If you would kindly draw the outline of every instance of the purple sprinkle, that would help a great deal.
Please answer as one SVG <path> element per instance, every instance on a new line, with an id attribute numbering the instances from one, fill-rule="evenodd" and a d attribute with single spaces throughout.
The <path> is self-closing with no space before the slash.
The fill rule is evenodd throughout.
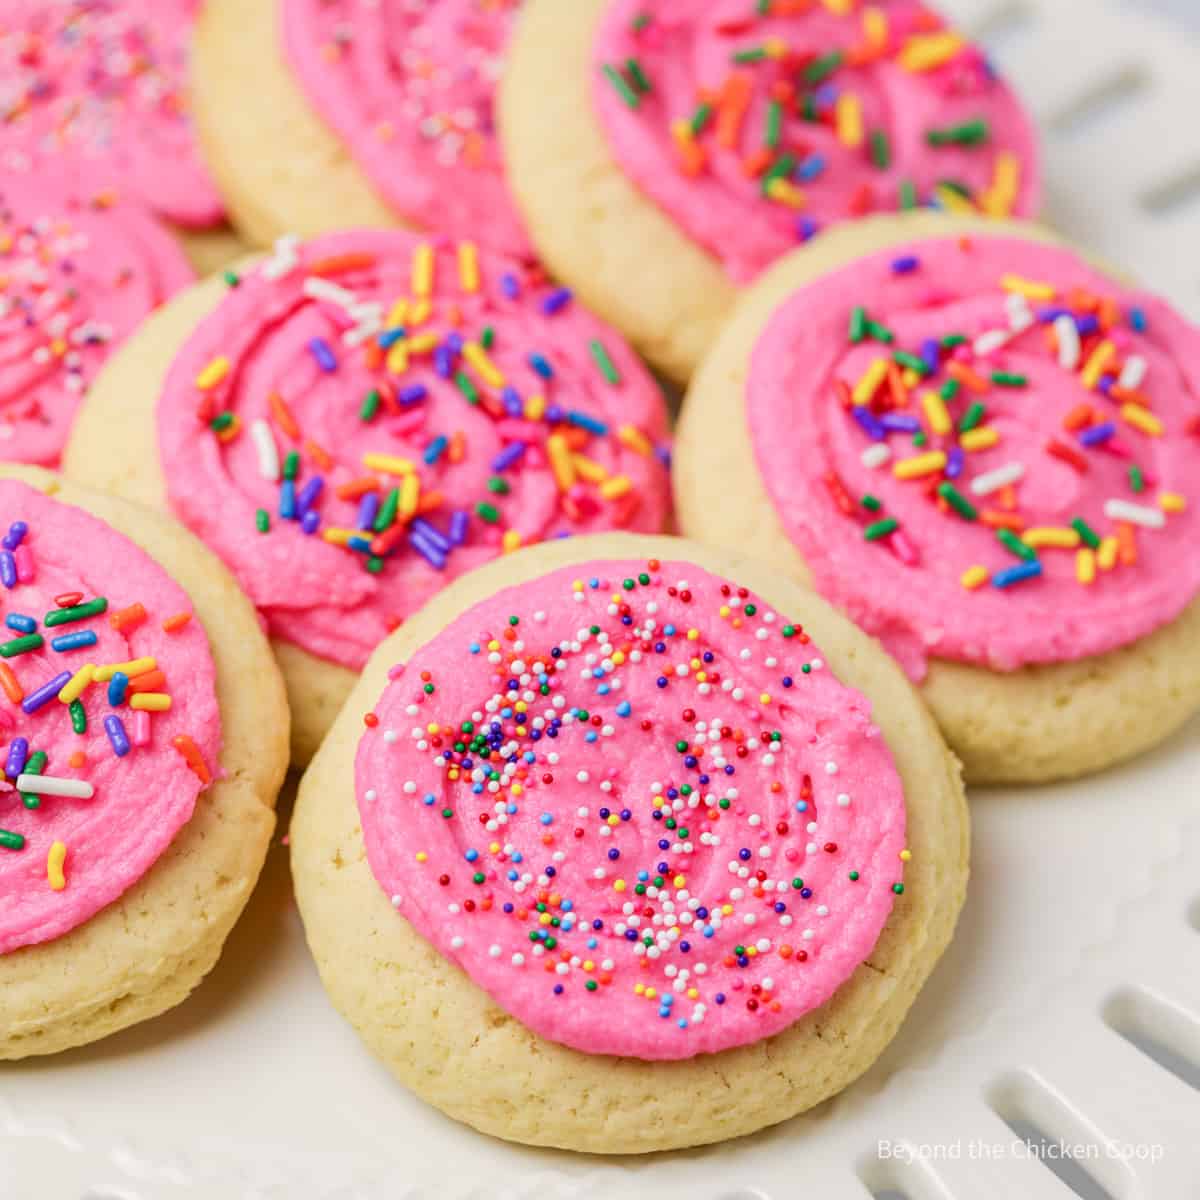
<path id="1" fill-rule="evenodd" d="M 965 461 L 965 453 L 961 447 L 956 445 L 948 453 L 946 466 L 943 471 L 947 478 L 954 479 L 959 477 L 964 469 Z"/>
<path id="2" fill-rule="evenodd" d="M 405 387 L 398 393 L 397 400 L 401 407 L 409 407 L 423 400 L 427 395 L 427 388 L 422 384 L 413 384 Z"/>
<path id="3" fill-rule="evenodd" d="M 5 772 L 9 777 L 14 778 L 22 773 L 26 762 L 29 756 L 29 744 L 26 738 L 16 737 L 10 745 L 5 766 Z"/>
<path id="4" fill-rule="evenodd" d="M 796 219 L 796 232 L 798 237 L 801 242 L 807 242 L 813 238 L 819 231 L 820 227 L 817 221 L 810 216 L 802 215 Z"/>
<path id="5" fill-rule="evenodd" d="M 901 275 L 907 274 L 916 270 L 920 264 L 920 259 L 914 255 L 908 255 L 894 259 L 891 264 L 891 269 L 894 274 Z"/>
<path id="6" fill-rule="evenodd" d="M 511 417 L 519 418 L 523 416 L 524 409 L 522 400 L 518 392 L 512 386 L 506 386 L 501 393 L 501 397 L 506 413 Z"/>
<path id="7" fill-rule="evenodd" d="M 311 535 L 315 533 L 320 523 L 320 518 L 318 513 L 314 510 L 310 510 L 305 513 L 301 519 L 301 526 L 303 533 Z"/>
<path id="8" fill-rule="evenodd" d="M 852 407 L 851 411 L 853 416 L 867 434 L 875 441 L 883 441 L 886 437 L 886 429 L 869 409 L 860 405 Z"/>
<path id="9" fill-rule="evenodd" d="M 467 534 L 469 521 L 468 513 L 464 510 L 456 510 L 451 514 L 449 530 L 449 539 L 454 547 L 464 544 Z"/>
<path id="10" fill-rule="evenodd" d="M 360 499 L 356 521 L 356 528 L 364 531 L 372 528 L 380 506 L 379 495 L 375 492 L 368 492 Z"/>
<path id="11" fill-rule="evenodd" d="M 103 724 L 114 753 L 117 757 L 124 757 L 130 751 L 130 743 L 123 723 L 120 718 L 115 715 L 108 715 L 104 720 Z"/>
<path id="12" fill-rule="evenodd" d="M 454 331 L 446 337 L 446 344 L 449 350 L 456 356 L 462 353 L 464 342 L 463 337 L 460 332 Z"/>
<path id="13" fill-rule="evenodd" d="M 670 446 L 665 444 L 661 444 L 655 447 L 654 452 L 656 459 L 665 467 L 670 469 L 672 462 L 672 452 Z"/>
<path id="14" fill-rule="evenodd" d="M 930 338 L 922 342 L 920 356 L 932 374 L 938 369 L 941 359 L 941 345 L 936 339 Z"/>
<path id="15" fill-rule="evenodd" d="M 439 344 L 436 348 L 434 354 L 434 366 L 436 374 L 442 378 L 449 378 L 453 373 L 454 365 L 452 352 L 443 344 Z"/>
<path id="16" fill-rule="evenodd" d="M 419 535 L 415 531 L 409 534 L 409 545 L 437 570 L 442 570 L 446 564 L 446 555 L 435 546 Z"/>
<path id="17" fill-rule="evenodd" d="M 22 521 L 18 521 L 11 524 L 8 532 L 1 543 L 6 550 L 15 550 L 21 543 L 28 531 L 28 525 Z"/>
<path id="18" fill-rule="evenodd" d="M 494 457 L 491 464 L 492 470 L 497 473 L 505 471 L 522 457 L 528 447 L 526 442 L 517 441 L 509 444 Z"/>
<path id="19" fill-rule="evenodd" d="M 452 544 L 449 539 L 423 518 L 418 517 L 411 522 L 411 531 L 431 543 L 444 553 L 448 553 L 452 548 Z"/>
<path id="20" fill-rule="evenodd" d="M 72 673 L 67 671 L 59 674 L 23 699 L 21 706 L 25 714 L 31 714 L 56 697 L 62 689 L 72 678 Z"/>
<path id="21" fill-rule="evenodd" d="M 324 485 L 324 478 L 318 475 L 310 479 L 299 492 L 296 499 L 296 515 L 301 519 L 305 518 L 312 509 L 321 495 Z"/>
<path id="22" fill-rule="evenodd" d="M 1062 316 L 1068 316 L 1072 315 L 1071 311 L 1064 307 L 1044 307 L 1040 308 L 1036 311 L 1036 315 L 1039 322 L 1045 324 L 1053 323 Z"/>
<path id="23" fill-rule="evenodd" d="M 554 404 L 549 404 L 544 413 L 544 418 L 546 422 L 554 424 L 564 422 L 567 418 L 567 412 L 561 406 Z"/>
<path id="24" fill-rule="evenodd" d="M 566 288 L 558 288 L 547 295 L 543 300 L 541 306 L 543 314 L 548 316 L 556 314 L 568 305 L 572 298 L 572 292 Z"/>
<path id="25" fill-rule="evenodd" d="M 1085 337 L 1098 331 L 1100 327 L 1098 318 L 1092 314 L 1088 314 L 1080 317 L 1076 317 L 1076 325 L 1080 336 Z"/>
<path id="26" fill-rule="evenodd" d="M 3 583 L 4 587 L 10 589 L 17 584 L 17 574 L 14 556 L 9 549 L 0 550 L 0 583 Z"/>
<path id="27" fill-rule="evenodd" d="M 500 284 L 501 290 L 504 296 L 509 299 L 515 299 L 519 297 L 521 293 L 520 283 L 516 275 L 511 272 L 505 272 L 500 279 Z"/>
<path id="28" fill-rule="evenodd" d="M 321 370 L 327 373 L 334 372 L 339 364 L 332 348 L 324 338 L 314 337 L 308 343 L 308 347 Z"/>
<path id="29" fill-rule="evenodd" d="M 1094 446 L 1106 441 L 1116 434 L 1115 422 L 1109 421 L 1094 425 L 1081 431 L 1078 436 L 1080 443 L 1085 446 Z"/>
<path id="30" fill-rule="evenodd" d="M 881 417 L 879 422 L 886 431 L 893 432 L 914 433 L 919 431 L 921 427 L 919 420 L 912 415 L 890 412 Z"/>

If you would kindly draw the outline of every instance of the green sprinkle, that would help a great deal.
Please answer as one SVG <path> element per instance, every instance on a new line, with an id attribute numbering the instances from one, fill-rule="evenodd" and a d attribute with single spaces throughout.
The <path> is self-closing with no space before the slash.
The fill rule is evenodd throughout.
<path id="1" fill-rule="evenodd" d="M 44 644 L 44 640 L 41 634 L 32 634 L 0 644 L 0 656 L 8 658 L 41 648 Z"/>
<path id="2" fill-rule="evenodd" d="M 223 274 L 223 280 L 229 288 L 235 288 L 239 286 L 241 281 L 239 276 L 234 270 L 226 270 Z"/>
<path id="3" fill-rule="evenodd" d="M 907 351 L 898 350 L 893 353 L 893 360 L 900 365 L 916 371 L 919 375 L 924 376 L 929 373 L 929 368 L 923 359 Z"/>
<path id="4" fill-rule="evenodd" d="M 878 511 L 882 508 L 882 503 L 876 496 L 869 494 L 865 494 L 861 499 L 861 505 L 871 511 Z"/>
<path id="5" fill-rule="evenodd" d="M 767 58 L 767 52 L 765 47 L 759 46 L 735 52 L 732 56 L 732 61 L 739 64 L 745 64 L 761 62 Z"/>
<path id="6" fill-rule="evenodd" d="M 802 878 L 797 877 L 792 880 L 791 886 L 795 890 L 801 890 L 804 886 L 804 882 Z"/>
<path id="7" fill-rule="evenodd" d="M 816 105 L 815 96 L 811 94 L 806 94 L 803 99 L 800 110 L 800 114 L 803 120 L 810 123 L 816 123 L 819 119 L 819 114 Z"/>
<path id="8" fill-rule="evenodd" d="M 364 566 L 367 572 L 373 574 L 377 575 L 382 572 L 384 565 L 384 560 L 381 556 L 369 555 L 365 561 Z"/>
<path id="9" fill-rule="evenodd" d="M 597 991 L 599 985 L 596 980 L 589 979 L 585 983 L 585 987 L 588 991 L 593 992 Z"/>
<path id="10" fill-rule="evenodd" d="M 861 306 L 855 306 L 852 311 L 850 320 L 849 335 L 850 341 L 855 344 L 861 343 L 866 337 L 867 314 L 865 308 Z"/>
<path id="11" fill-rule="evenodd" d="M 973 402 L 966 411 L 960 421 L 959 428 L 962 433 L 968 432 L 979 425 L 985 414 L 985 406 L 979 402 Z"/>
<path id="12" fill-rule="evenodd" d="M 215 432 L 222 432 L 228 429 L 232 426 L 234 419 L 234 413 L 226 411 L 218 414 L 210 420 L 210 428 Z"/>
<path id="13" fill-rule="evenodd" d="M 957 194 L 965 199 L 971 199 L 971 192 L 969 187 L 961 181 L 953 179 L 945 179 L 938 181 L 937 186 L 948 190 Z"/>
<path id="14" fill-rule="evenodd" d="M 950 334 L 945 336 L 941 339 L 940 344 L 943 349 L 950 350 L 967 343 L 969 339 L 963 334 Z"/>
<path id="15" fill-rule="evenodd" d="M 5 830 L 0 829 L 0 847 L 12 850 L 20 850 L 24 848 L 25 844 L 25 839 L 22 835 Z"/>
<path id="16" fill-rule="evenodd" d="M 598 339 L 592 339 L 589 343 L 589 348 L 593 359 L 598 368 L 609 384 L 619 386 L 621 382 L 621 376 L 603 343 Z"/>
<path id="17" fill-rule="evenodd" d="M 697 107 L 690 120 L 690 127 L 694 136 L 699 136 L 707 126 L 713 111 L 713 106 L 707 102 L 702 102 Z"/>
<path id="18" fill-rule="evenodd" d="M 899 191 L 900 205 L 901 210 L 911 210 L 917 207 L 917 195 L 915 186 L 910 180 L 905 180 L 900 183 Z"/>
<path id="19" fill-rule="evenodd" d="M 956 398 L 961 389 L 961 384 L 959 380 L 952 378 L 948 378 L 943 384 L 939 391 L 941 398 L 945 401 L 949 402 Z"/>
<path id="20" fill-rule="evenodd" d="M 922 430 L 914 434 L 912 440 L 913 446 L 920 448 L 928 445 L 928 435 Z"/>
<path id="21" fill-rule="evenodd" d="M 652 18 L 650 14 L 646 12 L 641 12 L 635 16 L 631 23 L 631 27 L 634 32 L 640 32 L 649 26 L 652 22 Z"/>
<path id="22" fill-rule="evenodd" d="M 298 452 L 293 450 L 288 453 L 285 458 L 283 468 L 283 478 L 286 480 L 295 480 L 298 474 L 300 458 Z"/>
<path id="23" fill-rule="evenodd" d="M 816 59 L 806 67 L 803 73 L 804 80 L 811 85 L 818 85 L 837 70 L 842 64 L 844 60 L 844 54 L 840 50 L 831 52 Z"/>
<path id="24" fill-rule="evenodd" d="M 486 350 L 490 350 L 494 344 L 495 340 L 495 330 L 490 324 L 482 329 L 480 337 L 480 344 Z"/>
<path id="25" fill-rule="evenodd" d="M 866 326 L 868 334 L 876 340 L 889 345 L 895 341 L 895 335 L 889 328 L 873 320 L 868 320 Z"/>
<path id="26" fill-rule="evenodd" d="M 938 492 L 963 519 L 970 521 L 976 520 L 978 515 L 976 508 L 950 481 L 943 481 L 938 488 Z"/>
<path id="27" fill-rule="evenodd" d="M 903 894 L 904 890 L 904 884 L 899 882 L 892 885 L 892 891 L 897 895 Z"/>
<path id="28" fill-rule="evenodd" d="M 999 386 L 1012 387 L 1023 387 L 1027 386 L 1028 380 L 1026 376 L 1019 374 L 997 371 L 999 372 L 993 372 L 990 378 L 993 383 Z"/>
<path id="29" fill-rule="evenodd" d="M 263 534 L 269 532 L 270 526 L 270 517 L 269 512 L 265 509 L 259 508 L 256 512 L 255 520 L 258 531 Z"/>
<path id="30" fill-rule="evenodd" d="M 507 481 L 502 478 L 497 476 L 492 476 L 487 483 L 487 488 L 489 492 L 499 495 L 506 495 L 510 493 L 511 489 Z"/>
<path id="31" fill-rule="evenodd" d="M 794 625 L 789 624 L 784 626 L 781 631 L 783 638 L 789 638 L 795 636 L 797 631 Z"/>
<path id="32" fill-rule="evenodd" d="M 1086 522 L 1083 518 L 1078 517 L 1071 521 L 1071 526 L 1078 532 L 1083 542 L 1092 549 L 1098 549 L 1101 543 L 1101 538 Z"/>
<path id="33" fill-rule="evenodd" d="M 48 761 L 48 757 L 45 752 L 38 750 L 30 755 L 25 765 L 22 774 L 41 776 Z M 22 792 L 21 799 L 24 807 L 31 810 L 40 808 L 40 798 L 36 793 L 28 792 Z"/>
<path id="34" fill-rule="evenodd" d="M 87 732 L 88 725 L 86 711 L 81 700 L 75 699 L 69 706 L 69 712 L 74 732 L 81 735 Z"/>
<path id="35" fill-rule="evenodd" d="M 868 525 L 864 529 L 865 540 L 872 541 L 878 540 L 896 531 L 899 527 L 899 523 L 894 517 L 889 517 Z"/>
<path id="36" fill-rule="evenodd" d="M 1144 490 L 1145 484 L 1143 470 L 1136 464 L 1129 467 L 1129 478 L 1131 489 L 1136 493 L 1140 493 Z"/>
<path id="37" fill-rule="evenodd" d="M 773 100 L 769 102 L 766 114 L 765 145 L 773 150 L 778 148 L 781 136 L 783 112 L 782 105 L 777 101 Z"/>
<path id="38" fill-rule="evenodd" d="M 849 872 L 848 878 L 853 882 L 857 882 L 860 878 L 860 874 L 857 870 L 853 870 Z"/>
<path id="39" fill-rule="evenodd" d="M 744 607 L 744 611 L 746 615 L 751 616 L 755 615 L 757 611 L 757 606 L 748 602 Z"/>
<path id="40" fill-rule="evenodd" d="M 870 136 L 870 150 L 872 163 L 879 169 L 887 169 L 891 164 L 891 147 L 887 133 L 880 128 L 872 132 Z"/>
<path id="41" fill-rule="evenodd" d="M 606 63 L 602 68 L 605 75 L 628 107 L 635 110 L 639 107 L 640 101 L 639 95 L 629 84 L 617 69 Z"/>
<path id="42" fill-rule="evenodd" d="M 372 527 L 375 533 L 383 533 L 393 524 L 398 510 L 400 491 L 399 487 L 393 487 L 387 492 L 374 521 Z"/>
<path id="43" fill-rule="evenodd" d="M 771 9 L 771 0 L 756 0 L 756 12 L 758 16 L 762 17 L 769 16 Z"/>
<path id="44" fill-rule="evenodd" d="M 1005 528 L 999 528 L 997 532 L 997 538 L 1010 552 L 1025 561 L 1034 561 L 1037 557 L 1036 551 L 1010 530 Z"/>
<path id="45" fill-rule="evenodd" d="M 481 519 L 490 524 L 496 524 L 500 518 L 499 512 L 495 506 L 487 502 L 481 502 L 476 505 L 475 512 Z"/>
<path id="46" fill-rule="evenodd" d="M 986 120 L 976 119 L 940 129 L 932 129 L 927 132 L 926 139 L 931 146 L 962 145 L 976 145 L 989 141 L 990 129 Z"/>
<path id="47" fill-rule="evenodd" d="M 104 613 L 108 606 L 107 598 L 99 597 L 95 599 L 76 606 L 57 609 L 47 612 L 44 618 L 44 626 L 53 627 L 86 619 Z"/>
<path id="48" fill-rule="evenodd" d="M 473 405 L 478 405 L 480 400 L 479 393 L 474 381 L 465 372 L 460 370 L 455 374 L 455 383 L 468 402 Z"/>
<path id="49" fill-rule="evenodd" d="M 651 84 L 640 63 L 635 57 L 626 60 L 626 70 L 636 91 L 641 94 L 649 93 L 652 89 Z"/>
<path id="50" fill-rule="evenodd" d="M 359 419 L 365 422 L 370 422 L 375 418 L 379 410 L 381 399 L 379 389 L 371 389 L 364 398 L 359 411 Z"/>
<path id="51" fill-rule="evenodd" d="M 486 875 L 480 872 L 475 872 L 472 877 L 473 882 L 478 885 L 481 885 L 486 881 Z"/>
<path id="52" fill-rule="evenodd" d="M 789 176 L 796 166 L 796 157 L 792 154 L 786 153 L 779 156 L 763 175 L 760 185 L 763 195 L 769 195 L 770 185 L 777 180 Z"/>

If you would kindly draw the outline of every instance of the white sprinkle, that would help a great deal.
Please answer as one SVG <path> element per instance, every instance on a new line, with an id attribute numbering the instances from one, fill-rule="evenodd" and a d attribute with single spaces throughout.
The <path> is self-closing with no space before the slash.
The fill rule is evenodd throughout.
<path id="1" fill-rule="evenodd" d="M 869 469 L 876 469 L 886 464 L 891 459 L 891 451 L 889 446 L 881 441 L 870 445 L 864 449 L 861 455 L 862 464 Z"/>
<path id="2" fill-rule="evenodd" d="M 1010 336 L 1009 331 L 1000 329 L 988 331 L 977 337 L 973 345 L 974 352 L 977 356 L 985 357 L 994 353 L 1006 344 Z"/>
<path id="3" fill-rule="evenodd" d="M 94 794 L 94 787 L 86 781 L 73 779 L 21 773 L 16 780 L 17 791 L 42 795 L 84 799 L 91 799 Z"/>
<path id="4" fill-rule="evenodd" d="M 1118 386 L 1124 389 L 1134 390 L 1140 387 L 1145 377 L 1147 370 L 1146 360 L 1140 356 L 1131 356 L 1126 361 L 1118 381 Z"/>
<path id="5" fill-rule="evenodd" d="M 399 894 L 395 894 L 391 896 L 390 901 L 394 908 L 400 908 L 403 902 L 403 897 Z"/>
<path id="6" fill-rule="evenodd" d="M 1119 499 L 1111 499 L 1105 502 L 1104 513 L 1110 520 L 1127 522 L 1146 528 L 1161 528 L 1167 519 L 1161 510 Z"/>
<path id="7" fill-rule="evenodd" d="M 975 477 L 971 482 L 971 492 L 976 495 L 987 495 L 1019 481 L 1025 475 L 1025 466 L 1017 461 L 1000 467 Z"/>
<path id="8" fill-rule="evenodd" d="M 1077 326 L 1073 317 L 1064 313 L 1055 319 L 1054 328 L 1058 342 L 1058 360 L 1060 367 L 1072 371 L 1077 367 L 1080 357 L 1080 340 Z"/>
<path id="9" fill-rule="evenodd" d="M 302 289 L 304 295 L 311 299 L 321 300 L 349 310 L 357 303 L 357 298 L 353 293 L 330 280 L 317 276 L 310 276 L 305 278 Z"/>
<path id="10" fill-rule="evenodd" d="M 265 420 L 258 418 L 251 423 L 250 432 L 257 453 L 259 473 L 266 481 L 277 482 L 280 476 L 280 462 L 278 450 L 272 431 Z"/>

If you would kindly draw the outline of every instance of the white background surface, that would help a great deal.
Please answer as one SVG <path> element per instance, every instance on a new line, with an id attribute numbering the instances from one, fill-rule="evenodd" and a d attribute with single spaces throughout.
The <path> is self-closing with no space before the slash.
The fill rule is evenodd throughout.
<path id="1" fill-rule="evenodd" d="M 409 1097 L 374 1063 L 328 1005 L 303 945 L 280 845 L 218 968 L 189 1002 L 165 1017 L 77 1052 L 0 1069 L 0 1200 L 399 1200 L 419 1196 L 737 1200 L 865 1200 L 901 1189 L 912 1200 L 1066 1200 L 1103 1195 L 1077 1176 L 1066 1184 L 1028 1155 L 1006 1121 L 1090 1147 L 1086 1167 L 1113 1200 L 1198 1200 L 1200 1181 L 1200 721 L 1141 762 L 1080 783 L 1038 790 L 974 793 L 973 888 L 955 941 L 892 1047 L 869 1074 L 835 1101 L 769 1132 L 719 1147 L 646 1160 L 603 1161 L 509 1147 L 459 1127 Z M 1176 29 L 1143 23 L 1151 3 L 1121 0 L 943 0 L 943 6 L 982 36 L 1029 99 L 1046 132 L 1051 220 L 1200 314 L 1200 57 Z M 958 1147 L 961 1157 L 907 1166 L 878 1158 L 879 1140 Z M 1134 1143 L 1162 1147 L 1160 1163 L 1122 1162 L 1111 1150 Z M 1200 0 L 1156 0 L 1158 4 L 1200 24 Z M 1167 1070 L 1113 1028 L 1156 1041 Z M 999 1147 L 1000 1158 L 971 1157 L 981 1144 Z"/>

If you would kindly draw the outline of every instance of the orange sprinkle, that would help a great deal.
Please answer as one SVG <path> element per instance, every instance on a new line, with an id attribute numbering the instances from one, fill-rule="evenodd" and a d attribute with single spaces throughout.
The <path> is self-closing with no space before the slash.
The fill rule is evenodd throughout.
<path id="1" fill-rule="evenodd" d="M 131 629 L 139 625 L 147 619 L 147 613 L 142 603 L 136 603 L 126 608 L 109 614 L 108 620 L 110 625 L 114 630 L 121 631 Z"/>
<path id="2" fill-rule="evenodd" d="M 1093 423 L 1093 410 L 1091 406 L 1085 403 L 1081 403 L 1069 411 L 1063 421 L 1063 428 L 1069 431 L 1074 431 L 1084 428 Z"/>
<path id="3" fill-rule="evenodd" d="M 455 464 L 462 462 L 466 451 L 466 440 L 463 431 L 455 431 L 452 435 L 447 450 L 447 458 L 450 463 Z"/>
<path id="4" fill-rule="evenodd" d="M 300 439 L 300 430 L 293 414 L 286 402 L 278 393 L 272 393 L 269 399 L 271 413 L 276 423 L 285 434 L 294 439 Z"/>
<path id="5" fill-rule="evenodd" d="M 383 364 L 384 352 L 377 339 L 372 338 L 368 340 L 363 348 L 364 364 L 370 370 L 375 371 Z"/>
<path id="6" fill-rule="evenodd" d="M 80 750 L 76 750 L 69 756 L 68 765 L 74 769 L 78 769 L 85 765 L 86 761 L 86 754 Z"/>
<path id="7" fill-rule="evenodd" d="M 182 756 L 190 769 L 197 775 L 203 785 L 207 785 L 211 780 L 211 774 L 198 747 L 189 735 L 183 734 L 175 736 L 172 740 L 172 744 Z"/>
<path id="8" fill-rule="evenodd" d="M 980 512 L 980 519 L 982 523 L 992 528 L 1005 528 L 1017 532 L 1023 531 L 1026 522 L 1019 514 L 1002 512 L 988 509 Z"/>
<path id="9" fill-rule="evenodd" d="M 716 135 L 719 146 L 731 150 L 736 148 L 740 138 L 742 126 L 752 96 L 752 80 L 747 72 L 733 71 L 726 80 L 721 90 L 716 123 Z"/>
<path id="10" fill-rule="evenodd" d="M 127 689 L 127 694 L 131 695 L 143 692 L 154 692 L 163 690 L 167 683 L 164 673 L 157 668 L 137 676 L 130 680 Z"/>
<path id="11" fill-rule="evenodd" d="M 330 471 L 333 467 L 333 460 L 326 450 L 318 444 L 311 440 L 305 440 L 303 447 L 304 451 L 322 471 Z"/>
<path id="12" fill-rule="evenodd" d="M 970 391 L 978 393 L 986 392 L 989 387 L 988 382 L 980 376 L 966 364 L 951 360 L 947 367 L 947 373 Z"/>
<path id="13" fill-rule="evenodd" d="M 903 380 L 903 375 L 898 365 L 889 359 L 887 373 L 887 380 L 894 408 L 906 408 L 909 403 L 909 395 L 908 390 Z"/>
<path id="14" fill-rule="evenodd" d="M 1116 532 L 1118 544 L 1118 561 L 1123 565 L 1134 565 L 1138 560 L 1138 551 L 1136 535 L 1133 525 L 1127 522 L 1117 522 Z"/>
<path id="15" fill-rule="evenodd" d="M 165 619 L 162 623 L 163 630 L 168 633 L 173 633 L 178 631 L 185 627 L 192 618 L 192 612 L 182 612 Z"/>
<path id="16" fill-rule="evenodd" d="M 0 686 L 9 700 L 16 704 L 21 702 L 24 697 L 23 691 L 11 667 L 5 662 L 0 662 Z"/>
<path id="17" fill-rule="evenodd" d="M 348 500 L 358 499 L 370 492 L 380 490 L 382 485 L 379 479 L 374 476 L 363 476 L 340 485 L 335 489 L 335 493 L 339 499 Z"/>
<path id="18" fill-rule="evenodd" d="M 418 502 L 417 511 L 417 515 L 423 515 L 427 513 L 435 511 L 443 505 L 444 501 L 444 497 L 442 493 L 435 491 L 422 493 Z"/>
<path id="19" fill-rule="evenodd" d="M 354 252 L 326 258 L 317 261 L 306 268 L 306 273 L 310 275 L 324 276 L 338 274 L 349 271 L 369 268 L 375 264 L 377 258 L 373 255 L 365 252 Z"/>
<path id="20" fill-rule="evenodd" d="M 773 160 L 773 153 L 768 147 L 763 147 L 744 158 L 742 168 L 746 178 L 756 178 L 762 175 Z"/>

